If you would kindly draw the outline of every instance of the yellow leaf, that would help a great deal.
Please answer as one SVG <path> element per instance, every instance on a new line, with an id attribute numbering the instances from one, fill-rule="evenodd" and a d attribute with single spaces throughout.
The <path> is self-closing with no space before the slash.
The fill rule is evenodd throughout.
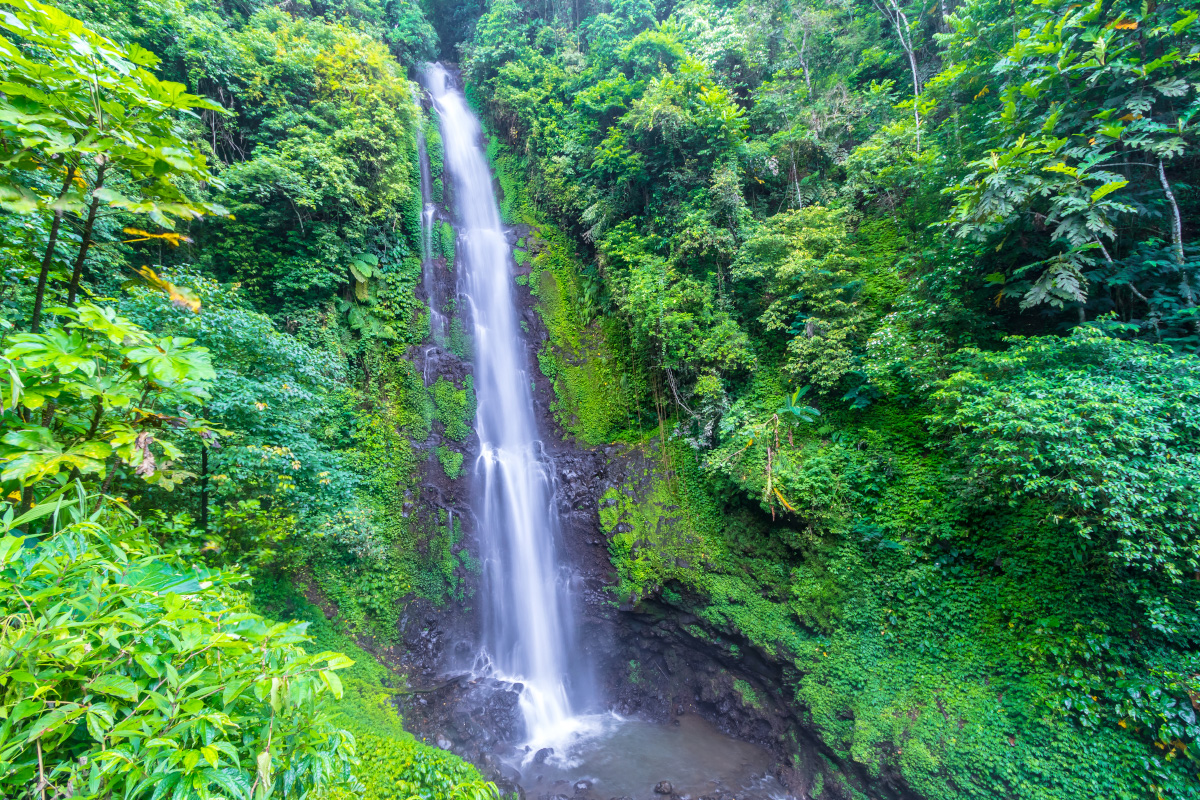
<path id="1" fill-rule="evenodd" d="M 192 240 L 182 234 L 174 232 L 152 233 L 136 228 L 128 227 L 123 229 L 123 233 L 135 237 L 124 241 L 123 243 L 132 243 L 153 240 L 157 240 L 164 241 L 172 246 L 177 247 L 184 243 L 190 243 Z"/>
<path id="2" fill-rule="evenodd" d="M 1136 30 L 1138 27 L 1138 20 L 1127 20 L 1125 21 L 1119 21 L 1113 24 L 1114 29 L 1121 30 Z"/>
<path id="3" fill-rule="evenodd" d="M 786 509 L 795 513 L 796 509 L 789 504 L 780 492 L 777 487 L 772 487 L 775 494 Z"/>
<path id="4" fill-rule="evenodd" d="M 142 266 L 137 272 L 148 285 L 168 295 L 173 305 L 179 308 L 185 308 L 195 313 L 199 312 L 202 303 L 191 290 L 177 286 L 163 279 L 148 266 Z"/>

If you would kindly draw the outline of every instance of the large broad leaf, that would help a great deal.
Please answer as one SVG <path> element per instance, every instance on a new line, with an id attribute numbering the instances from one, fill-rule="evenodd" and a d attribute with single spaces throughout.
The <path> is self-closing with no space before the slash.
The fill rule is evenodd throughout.
<path id="1" fill-rule="evenodd" d="M 133 566 L 118 582 L 133 588 L 160 593 L 188 594 L 200 591 L 220 576 L 219 572 L 195 566 L 191 572 L 181 571 L 161 561 L 154 561 Z"/>
<path id="2" fill-rule="evenodd" d="M 136 683 L 126 676 L 116 675 L 101 675 L 87 685 L 96 692 L 115 696 L 130 701 L 135 701 L 139 695 L 140 690 Z"/>
<path id="3" fill-rule="evenodd" d="M 195 381 L 210 380 L 216 377 L 206 348 L 193 346 L 194 339 L 179 337 L 167 337 L 158 340 L 153 344 L 131 348 L 125 353 L 129 359 L 140 366 L 144 374 L 162 383 L 177 383 L 185 381 Z"/>
<path id="4" fill-rule="evenodd" d="M 50 431 L 41 427 L 8 432 L 3 438 L 3 442 L 15 449 L 5 458 L 6 466 L 0 476 L 2 480 L 19 480 L 25 483 L 35 482 L 60 471 L 76 468 L 83 474 L 104 473 L 106 460 L 112 452 L 111 445 L 101 441 L 88 441 L 69 448 L 54 439 Z"/>
<path id="5" fill-rule="evenodd" d="M 88 329 L 102 334 L 115 344 L 119 344 L 145 339 L 145 332 L 127 318 L 118 314 L 115 308 L 109 307 L 101 307 L 91 303 L 84 303 L 77 310 L 79 325 Z"/>
<path id="6" fill-rule="evenodd" d="M 68 374 L 79 370 L 92 377 L 97 371 L 96 353 L 78 331 L 68 332 L 61 329 L 55 329 L 42 334 L 21 333 L 11 337 L 11 345 L 4 355 L 12 360 L 20 360 L 32 369 L 51 368 L 61 374 Z"/>

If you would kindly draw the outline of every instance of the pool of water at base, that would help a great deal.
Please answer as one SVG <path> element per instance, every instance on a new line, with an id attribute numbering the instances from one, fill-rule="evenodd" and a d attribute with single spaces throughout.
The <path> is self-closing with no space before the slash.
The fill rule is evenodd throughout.
<path id="1" fill-rule="evenodd" d="M 728 737 L 700 716 L 683 715 L 667 725 L 603 714 L 578 718 L 574 731 L 559 741 L 552 754 L 540 761 L 536 743 L 506 762 L 514 782 L 521 786 L 528 800 L 571 798 L 578 800 L 607 800 L 611 798 L 629 798 L 633 800 L 667 800 L 654 789 L 662 782 L 669 782 L 676 798 L 739 800 L 785 800 L 790 795 L 771 774 L 772 756 L 763 748 Z"/>

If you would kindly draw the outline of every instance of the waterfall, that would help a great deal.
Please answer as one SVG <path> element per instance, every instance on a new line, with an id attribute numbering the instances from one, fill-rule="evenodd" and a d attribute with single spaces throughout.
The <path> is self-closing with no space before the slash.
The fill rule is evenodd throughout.
<path id="1" fill-rule="evenodd" d="M 432 177 L 423 128 L 418 124 L 417 133 L 418 159 L 420 171 L 420 187 L 422 199 L 421 230 L 421 250 L 423 286 L 429 307 L 431 335 L 434 341 L 440 344 L 444 342 L 447 333 L 441 300 L 437 295 L 435 280 L 432 237 L 436 211 L 436 207 L 432 200 Z M 418 120 L 421 115 L 421 108 L 418 100 Z"/>
<path id="2" fill-rule="evenodd" d="M 453 182 L 456 211 L 460 295 L 469 310 L 474 336 L 474 383 L 478 401 L 477 428 L 481 451 L 474 468 L 478 530 L 484 558 L 485 612 L 483 643 L 496 674 L 524 684 L 521 702 L 530 741 L 538 744 L 564 741 L 574 726 L 569 655 L 573 650 L 568 581 L 560 573 L 555 552 L 558 521 L 553 488 L 553 469 L 542 450 L 533 409 L 530 375 L 515 302 L 511 251 L 504 233 L 484 151 L 481 127 L 443 66 L 429 65 L 424 77 L 441 123 L 446 178 Z"/>

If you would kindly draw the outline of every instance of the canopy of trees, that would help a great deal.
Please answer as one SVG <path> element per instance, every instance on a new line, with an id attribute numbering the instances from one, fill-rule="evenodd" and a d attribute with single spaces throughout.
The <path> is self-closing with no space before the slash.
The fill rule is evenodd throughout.
<path id="1" fill-rule="evenodd" d="M 436 199 L 446 198 L 438 142 L 409 79 L 423 60 L 455 60 L 487 125 L 506 222 L 529 224 L 529 281 L 550 337 L 539 353 L 563 426 L 581 446 L 622 442 L 657 462 L 650 487 L 606 496 L 599 508 L 616 574 L 613 600 L 685 612 L 776 662 L 793 705 L 840 763 L 926 798 L 1189 798 L 1200 786 L 1200 359 L 1197 113 L 1200 109 L 1200 11 L 1183 2 L 996 0 L 751 0 L 184 2 L 0 0 L 0 620 L 0 796 L 22 798 L 494 797 L 476 770 L 407 737 L 388 699 L 401 679 L 354 642 L 393 644 L 406 598 L 459 601 L 468 564 L 454 526 L 409 514 L 425 464 L 459 477 L 474 404 L 471 382 L 423 381 L 411 354 L 432 335 L 421 283 L 418 133 L 425 130 Z M 429 245 L 452 264 L 454 231 L 443 224 Z M 460 326 L 447 347 L 470 353 Z"/>
<path id="2" fill-rule="evenodd" d="M 742 636 L 796 670 L 795 698 L 836 754 L 877 774 L 894 768 L 921 797 L 1189 797 L 1197 791 L 1200 497 L 1196 496 L 1200 330 L 1196 112 L 1200 111 L 1200 23 L 1188 3 L 836 0 L 535 3 L 494 0 L 459 49 L 472 92 L 488 116 L 509 218 L 540 225 L 545 243 L 534 272 L 557 286 L 567 310 L 548 309 L 543 367 L 559 387 L 563 423 L 586 441 L 640 441 L 660 458 L 662 492 L 639 506 L 615 496 L 607 513 L 621 602 L 665 602 Z M 595 392 L 578 373 L 591 357 L 606 389 Z"/>

